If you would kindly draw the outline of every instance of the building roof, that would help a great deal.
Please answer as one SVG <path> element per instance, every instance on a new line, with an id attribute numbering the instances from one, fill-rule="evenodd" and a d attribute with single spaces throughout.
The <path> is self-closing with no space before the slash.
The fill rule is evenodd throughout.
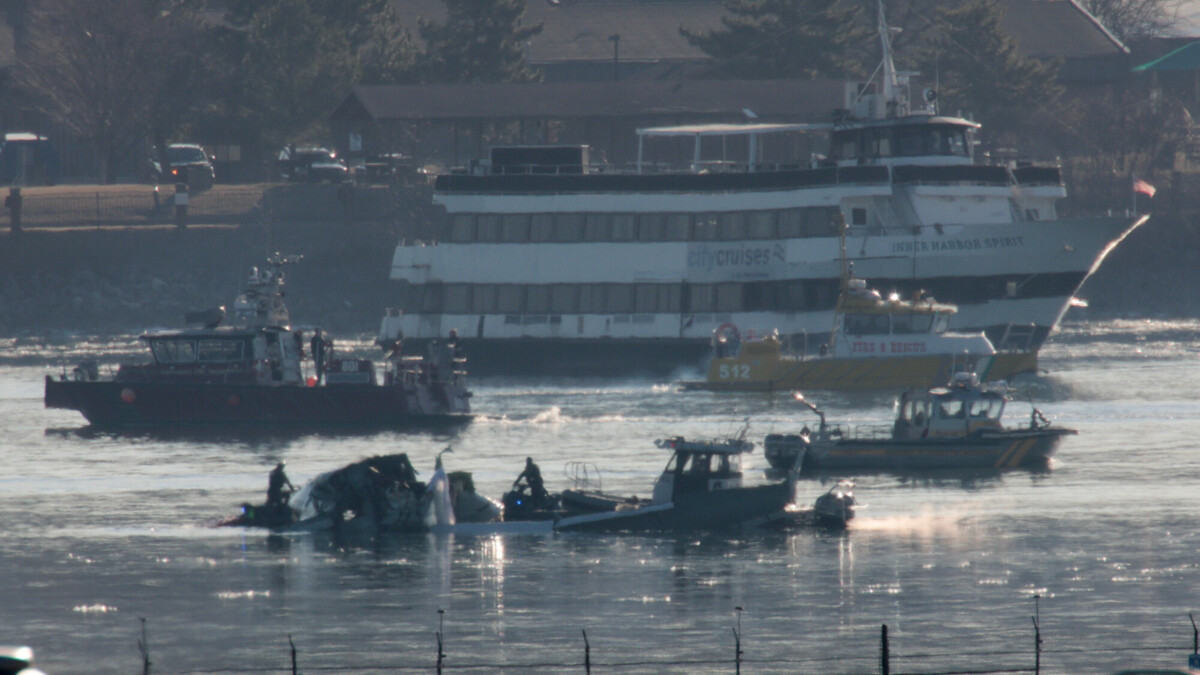
<path id="1" fill-rule="evenodd" d="M 457 120 L 548 117 L 561 118 L 661 116 L 674 114 L 743 116 L 743 110 L 748 109 L 760 118 L 787 121 L 829 121 L 833 110 L 844 105 L 845 82 L 830 80 L 684 80 L 673 82 L 634 80 L 617 82 L 435 85 L 362 85 L 355 87 L 334 113 L 333 118 L 367 117 L 374 120 L 425 119 Z"/>
<path id="2" fill-rule="evenodd" d="M 1128 48 L 1075 0 L 1004 0 L 999 4 L 1003 11 L 1001 26 L 1014 40 L 1023 55 L 1040 58 L 1078 58 L 1101 57 L 1128 52 Z"/>

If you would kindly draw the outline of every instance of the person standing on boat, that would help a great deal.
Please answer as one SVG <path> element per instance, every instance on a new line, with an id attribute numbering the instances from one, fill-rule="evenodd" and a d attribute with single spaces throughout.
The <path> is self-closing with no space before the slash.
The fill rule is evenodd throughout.
<path id="1" fill-rule="evenodd" d="M 534 504 L 540 504 L 548 500 L 549 495 L 545 488 L 540 469 L 534 462 L 531 457 L 527 457 L 525 469 L 523 471 L 514 482 L 513 487 L 515 489 L 522 487 L 522 480 L 524 480 L 524 485 L 528 487 Z"/>
<path id="2" fill-rule="evenodd" d="M 269 474 L 269 479 L 267 497 L 267 507 L 281 507 L 286 505 L 291 493 L 296 490 L 295 486 L 289 480 L 284 470 L 285 462 L 279 462 Z M 283 490 L 285 484 L 290 490 L 285 494 Z"/>

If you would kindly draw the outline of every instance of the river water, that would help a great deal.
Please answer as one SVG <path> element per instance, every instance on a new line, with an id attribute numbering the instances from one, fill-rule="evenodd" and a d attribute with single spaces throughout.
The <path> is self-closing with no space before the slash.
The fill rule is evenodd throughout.
<path id="1" fill-rule="evenodd" d="M 605 490 L 646 495 L 667 458 L 652 442 L 667 435 L 720 436 L 751 418 L 751 439 L 811 422 L 787 397 L 680 392 L 665 381 L 475 379 L 475 421 L 456 434 L 290 434 L 279 431 L 116 433 L 92 430 L 77 413 L 42 408 L 42 376 L 83 354 L 104 354 L 112 364 L 137 347 L 128 341 L 84 342 L 54 347 L 9 343 L 0 350 L 0 533 L 3 642 L 30 645 L 47 673 L 138 673 L 144 669 L 138 644 L 144 624 L 153 673 L 290 672 L 292 640 L 300 673 L 433 671 L 441 631 L 447 672 L 584 672 L 585 637 L 595 672 L 735 672 L 735 631 L 740 627 L 743 672 L 879 672 L 881 625 L 888 628 L 892 672 L 1033 671 L 1036 613 L 1043 641 L 1040 668 L 1045 672 L 1112 672 L 1132 664 L 1183 667 L 1193 644 L 1188 613 L 1200 610 L 1199 456 L 1200 322 L 1128 321 L 1064 324 L 1043 352 L 1044 375 L 1021 380 L 1008 418 L 1025 421 L 1031 399 L 1057 424 L 1075 428 L 1048 471 L 930 477 L 862 476 L 857 497 L 868 505 L 844 534 L 811 529 L 688 536 L 566 535 L 404 535 L 363 542 L 210 527 L 245 501 L 262 501 L 268 469 L 283 460 L 294 483 L 372 454 L 406 452 L 427 479 L 437 451 L 450 446 L 446 467 L 472 471 L 478 491 L 498 498 L 532 455 L 552 490 L 569 486 L 560 468 L 573 459 L 599 465 Z M 886 423 L 892 413 L 889 395 L 812 394 L 834 422 Z M 809 478 L 798 485 L 799 502 L 810 503 L 825 487 Z M 765 481 L 760 451 L 747 460 L 748 481 Z"/>

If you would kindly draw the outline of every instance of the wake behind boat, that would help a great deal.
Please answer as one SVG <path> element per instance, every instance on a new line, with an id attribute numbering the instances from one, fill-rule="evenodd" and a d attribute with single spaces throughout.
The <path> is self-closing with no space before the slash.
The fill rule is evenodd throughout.
<path id="1" fill-rule="evenodd" d="M 203 327 L 147 333 L 141 337 L 150 352 L 148 364 L 122 364 L 112 378 L 102 378 L 95 361 L 82 363 L 71 374 L 45 378 L 45 407 L 79 410 L 91 424 L 102 426 L 142 426 L 188 424 L 258 424 L 376 426 L 451 425 L 470 422 L 470 394 L 465 385 L 465 361 L 450 344 L 430 344 L 425 356 L 404 356 L 399 341 L 391 343 L 387 364 L 382 373 L 371 359 L 335 358 L 330 343 L 317 328 L 312 333 L 310 362 L 304 357 L 305 335 L 293 328 L 283 299 L 284 265 L 297 262 L 299 258 L 274 255 L 263 270 L 252 269 L 245 291 L 235 302 L 234 325 L 223 327 L 224 307 L 189 316 Z"/>
<path id="2" fill-rule="evenodd" d="M 888 428 L 855 428 L 827 423 L 824 413 L 798 395 L 798 399 L 819 416 L 819 424 L 815 433 L 806 426 L 797 434 L 769 434 L 764 441 L 764 454 L 773 468 L 783 471 L 850 473 L 877 471 L 911 472 L 956 469 L 983 469 L 992 470 L 1045 466 L 1063 438 L 1078 433 L 1073 429 L 1053 426 L 1039 410 L 1033 408 L 1028 426 L 1007 428 L 1000 422 L 1008 399 L 1001 391 L 981 386 L 973 373 L 957 373 L 950 386 L 905 392 L 899 399 L 894 423 Z"/>

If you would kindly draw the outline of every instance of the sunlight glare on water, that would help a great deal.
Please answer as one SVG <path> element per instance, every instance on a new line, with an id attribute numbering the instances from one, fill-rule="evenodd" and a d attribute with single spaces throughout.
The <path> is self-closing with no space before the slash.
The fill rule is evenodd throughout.
<path id="1" fill-rule="evenodd" d="M 665 381 L 495 378 L 473 381 L 476 421 L 455 434 L 382 432 L 294 434 L 284 430 L 110 432 L 89 428 L 77 413 L 42 407 L 42 377 L 91 356 L 108 369 L 138 354 L 138 341 L 71 338 L 5 343 L 0 369 L 0 421 L 6 472 L 0 478 L 0 564 L 5 582 L 6 641 L 31 645 L 46 672 L 130 673 L 139 668 L 140 617 L 146 617 L 155 673 L 288 668 L 290 634 L 305 673 L 435 666 L 437 630 L 444 630 L 449 664 L 478 671 L 581 670 L 585 629 L 593 662 L 608 672 L 733 672 L 733 630 L 740 620 L 748 672 L 878 672 L 879 626 L 888 624 L 894 668 L 901 672 L 959 672 L 988 666 L 1032 670 L 1034 595 L 1046 642 L 1040 665 L 1045 672 L 1112 672 L 1135 663 L 1181 668 L 1191 647 L 1188 613 L 1200 609 L 1196 439 L 1200 432 L 1200 321 L 1067 322 L 1043 351 L 1041 376 L 1013 381 L 1010 422 L 1026 421 L 1033 402 L 1055 423 L 1081 431 L 1064 442 L 1049 471 L 949 477 L 861 476 L 855 492 L 866 506 L 846 533 L 807 529 L 679 536 L 397 535 L 364 542 L 210 527 L 245 502 L 263 501 L 269 467 L 282 460 L 295 484 L 369 455 L 406 452 L 426 479 L 437 452 L 449 446 L 447 469 L 472 471 L 479 492 L 499 499 L 531 456 L 539 462 L 550 489 L 568 488 L 567 462 L 589 462 L 600 470 L 605 491 L 646 496 L 668 457 L 654 439 L 728 435 L 749 419 L 751 440 L 814 421 L 787 396 L 686 394 Z M 892 416 L 892 395 L 809 392 L 834 421 L 886 425 Z M 829 486 L 808 478 L 799 482 L 799 501 L 808 504 Z M 747 460 L 747 481 L 766 481 L 761 451 Z"/>

